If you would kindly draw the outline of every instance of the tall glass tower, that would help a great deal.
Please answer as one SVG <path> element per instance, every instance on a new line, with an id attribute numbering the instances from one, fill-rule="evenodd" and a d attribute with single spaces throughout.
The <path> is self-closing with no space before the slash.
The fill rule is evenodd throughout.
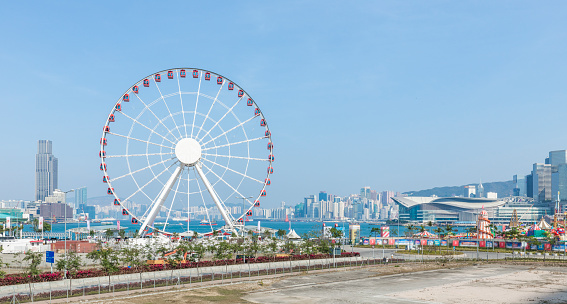
<path id="1" fill-rule="evenodd" d="M 35 201 L 44 201 L 47 196 L 51 195 L 58 186 L 58 160 L 52 153 L 52 142 L 48 140 L 38 140 L 38 152 L 36 155 L 36 164 L 35 187 Z"/>

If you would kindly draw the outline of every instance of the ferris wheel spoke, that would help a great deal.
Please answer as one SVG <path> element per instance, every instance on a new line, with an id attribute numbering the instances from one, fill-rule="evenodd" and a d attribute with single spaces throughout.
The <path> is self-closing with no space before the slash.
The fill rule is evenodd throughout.
<path id="1" fill-rule="evenodd" d="M 264 184 L 265 183 L 261 181 L 245 174 L 234 170 L 210 160 L 206 159 L 207 158 L 203 158 L 201 159 L 209 162 L 214 165 L 216 165 L 222 168 L 230 171 L 237 174 L 242 176 L 259 183 L 262 184 Z"/>
<path id="2" fill-rule="evenodd" d="M 172 141 L 168 139 L 159 133 L 154 131 L 155 130 L 151 129 L 137 120 L 138 119 L 133 118 L 126 114 L 122 112 L 118 112 L 120 113 L 126 117 L 130 119 L 134 122 L 145 128 L 150 131 L 150 132 L 159 136 L 166 140 L 175 145 L 176 144 Z M 166 127 L 166 128 L 171 134 L 171 130 Z M 158 118 L 159 122 L 163 124 Z M 165 128 L 165 125 L 164 126 Z"/>
<path id="3" fill-rule="evenodd" d="M 143 191 L 144 188 L 154 181 L 160 176 L 167 171 L 173 166 L 178 163 L 180 162 L 178 161 L 177 161 L 173 163 L 173 164 L 166 168 L 157 175 L 156 175 L 149 181 L 141 187 L 138 187 L 138 189 L 124 200 L 125 201 L 127 201 L 135 195 L 140 192 Z"/>
<path id="4" fill-rule="evenodd" d="M 163 125 L 165 129 L 166 129 L 171 133 L 172 130 L 167 127 L 162 121 L 140 97 L 138 94 L 135 94 L 136 96 L 148 111 Z M 130 118 L 132 119 L 137 122 L 138 121 L 136 119 Z M 144 112 L 142 111 L 141 110 L 140 115 Z M 138 122 L 140 125 L 141 123 Z M 171 142 L 174 144 L 176 143 Z M 162 136 L 159 134 L 158 134 L 158 135 Z M 178 140 L 178 138 L 175 139 Z M 121 111 L 120 113 L 122 113 Z"/>
<path id="5" fill-rule="evenodd" d="M 248 119 L 244 121 L 243 121 L 237 125 L 226 131 L 225 131 L 219 135 L 202 144 L 204 146 L 212 141 L 213 141 L 222 136 L 232 131 L 237 128 L 242 126 L 248 122 L 259 116 L 253 116 Z"/>
<path id="6" fill-rule="evenodd" d="M 168 224 L 168 223 L 172 209 L 173 209 L 173 205 L 175 201 L 178 191 L 179 187 L 181 183 L 181 179 L 177 177 L 176 182 L 177 180 L 177 185 L 172 199 L 170 207 L 168 210 L 168 211 L 165 223 L 163 229 L 163 231 L 165 231 Z M 179 175 L 180 176 L 184 169 L 184 165 Z"/>
<path id="7" fill-rule="evenodd" d="M 212 223 L 205 200 L 203 194 L 203 192 L 198 181 L 196 180 L 196 183 L 198 187 L 199 191 L 203 204 L 207 218 L 207 220 L 210 222 L 208 223 Z M 195 179 L 198 179 L 197 178 L 197 174 L 195 168 L 194 171 L 195 169 L 194 175 L 195 173 Z M 210 225 L 211 231 L 214 231 L 212 227 L 212 225 Z"/>
<path id="8" fill-rule="evenodd" d="M 193 134 L 196 121 L 195 122 L 196 118 L 197 108 L 199 100 L 201 86 L 202 76 L 203 73 L 202 72 L 200 73 L 198 89 L 196 99 L 194 114 L 191 130 L 191 138 L 193 138 Z"/>
<path id="9" fill-rule="evenodd" d="M 148 169 L 158 165 L 175 159 L 175 157 L 171 157 L 173 158 L 166 159 L 157 163 L 155 163 L 153 164 L 129 173 L 123 175 L 116 178 L 111 179 L 112 182 L 119 180 L 125 177 L 133 175 L 137 173 Z"/>
<path id="10" fill-rule="evenodd" d="M 209 117 L 210 113 L 214 106 L 222 89 L 223 88 L 226 81 L 223 78 L 223 81 L 219 88 L 219 90 L 216 95 L 212 102 L 210 107 L 200 128 L 195 136 L 195 138 L 199 138 L 199 135 L 204 126 L 205 122 L 206 122 L 208 117 Z"/>
<path id="11" fill-rule="evenodd" d="M 153 202 L 151 210 L 145 220 L 140 229 L 141 233 L 139 234 L 143 235 L 145 229 L 148 225 L 153 226 L 154 221 L 158 214 L 163 204 L 167 198 L 175 182 L 177 181 L 184 166 L 183 164 L 180 164 L 175 170 L 166 183 L 162 189 L 157 199 Z"/>
<path id="12" fill-rule="evenodd" d="M 233 110 L 236 106 L 241 101 L 243 97 L 242 97 L 237 100 L 237 101 L 214 125 L 208 130 L 206 134 L 202 136 L 202 140 L 203 139 L 219 124 L 228 114 L 232 112 L 233 114 Z"/>
<path id="13" fill-rule="evenodd" d="M 160 94 L 161 98 L 169 113 L 175 126 L 177 127 L 177 125 L 173 119 L 173 117 L 168 105 L 161 91 L 157 82 L 154 77 L 154 82 Z M 183 136 L 179 130 L 178 128 L 173 128 L 177 130 L 180 136 L 180 138 L 183 138 Z M 173 137 L 173 134 L 172 135 Z"/>
<path id="14" fill-rule="evenodd" d="M 179 82 L 180 77 L 176 77 L 178 86 L 178 90 L 180 99 L 181 109 L 183 120 L 185 133 L 185 137 L 189 136 L 188 135 L 187 132 L 187 126 L 185 116 L 183 101 L 182 94 L 181 95 L 180 80 Z M 176 74 L 178 74 L 177 71 L 179 70 L 176 70 Z"/>
<path id="15" fill-rule="evenodd" d="M 229 183 L 225 181 L 222 177 L 217 174 L 210 168 L 204 164 L 202 165 L 210 171 L 208 172 L 211 172 L 221 181 L 229 187 L 236 193 L 241 197 L 246 197 L 242 194 Z M 246 201 L 251 204 L 253 204 L 249 201 L 250 200 L 246 198 Z"/>
<path id="16" fill-rule="evenodd" d="M 117 134 L 118 133 L 106 132 L 109 134 L 125 138 L 129 140 L 133 140 L 145 143 L 150 144 L 157 146 L 164 147 L 164 148 L 175 149 L 172 147 L 166 146 L 148 141 L 144 140 L 143 140 L 125 135 Z"/>
<path id="17" fill-rule="evenodd" d="M 119 155 L 109 155 L 105 157 L 107 158 L 112 158 L 131 157 L 147 156 L 166 155 L 172 155 L 175 153 L 171 152 L 173 153 L 156 153 L 138 154 Z"/>
<path id="18" fill-rule="evenodd" d="M 242 141 L 225 144 L 217 146 L 214 146 L 202 149 L 202 151 L 208 151 L 206 150 L 216 149 L 224 147 L 231 146 L 239 144 L 246 143 L 254 141 L 261 140 L 266 138 L 264 135 L 263 137 L 253 138 L 254 139 L 249 139 Z"/>
<path id="19" fill-rule="evenodd" d="M 197 164 L 194 168 L 203 182 L 208 191 L 220 212 L 224 220 L 226 225 L 228 225 L 233 232 L 235 231 L 234 228 L 233 221 L 227 212 L 226 207 L 223 207 L 223 204 L 209 181 L 203 172 L 199 164 Z"/>
<path id="20" fill-rule="evenodd" d="M 212 156 L 219 157 L 239 159 L 253 160 L 260 161 L 264 161 L 269 162 L 269 159 L 264 159 L 247 157 L 228 155 L 214 154 L 202 153 L 202 155 Z"/>

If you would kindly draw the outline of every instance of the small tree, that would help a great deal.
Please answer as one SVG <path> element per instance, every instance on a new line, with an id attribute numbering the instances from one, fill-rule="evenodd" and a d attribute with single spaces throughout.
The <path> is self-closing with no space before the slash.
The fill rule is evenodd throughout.
<path id="1" fill-rule="evenodd" d="M 1 253 L 3 250 L 4 249 L 0 247 L 0 278 L 4 278 L 4 277 L 6 273 L 6 272 L 2 270 L 4 266 L 7 267 L 10 265 L 8 263 L 4 263 L 2 259 Z"/>
<path id="2" fill-rule="evenodd" d="M 120 229 L 118 232 L 119 237 L 120 235 L 121 240 L 125 239 L 125 235 L 126 235 L 125 229 Z"/>
<path id="3" fill-rule="evenodd" d="M 333 238 L 342 238 L 343 236 L 343 231 L 336 228 L 337 227 L 332 227 L 330 230 L 330 232 Z"/>
<path id="4" fill-rule="evenodd" d="M 94 238 L 95 234 L 95 231 L 94 230 L 90 230 L 89 233 L 89 235 L 92 237 L 90 238 Z"/>
<path id="5" fill-rule="evenodd" d="M 98 261 L 100 265 L 104 271 L 108 276 L 109 280 L 109 289 L 110 287 L 110 276 L 114 273 L 119 271 L 118 265 L 119 259 L 118 252 L 110 248 L 102 248 L 101 244 L 99 244 L 99 250 L 93 251 L 87 254 L 87 258 L 92 259 L 90 260 Z"/>
<path id="6" fill-rule="evenodd" d="M 39 219 L 35 218 L 32 223 L 32 230 L 33 228 L 34 232 L 38 232 L 37 233 L 42 231 L 41 227 L 39 227 Z M 51 229 L 51 224 L 50 224 L 45 221 L 43 223 L 43 231 L 50 231 Z"/>
<path id="7" fill-rule="evenodd" d="M 68 251 L 66 255 L 65 253 L 56 263 L 56 269 L 60 271 L 64 271 L 66 269 L 72 276 L 76 275 L 76 274 L 83 265 L 80 257 L 79 257 L 75 251 Z"/>
<path id="8" fill-rule="evenodd" d="M 23 261 L 25 261 L 29 263 L 27 267 L 27 272 L 30 276 L 34 276 L 39 274 L 40 272 L 38 268 L 41 262 L 43 257 L 43 253 L 39 252 L 34 252 L 30 250 L 26 252 Z"/>
<path id="9" fill-rule="evenodd" d="M 107 240 L 113 237 L 114 236 L 114 232 L 110 229 L 107 229 L 105 232 L 105 236 Z"/>

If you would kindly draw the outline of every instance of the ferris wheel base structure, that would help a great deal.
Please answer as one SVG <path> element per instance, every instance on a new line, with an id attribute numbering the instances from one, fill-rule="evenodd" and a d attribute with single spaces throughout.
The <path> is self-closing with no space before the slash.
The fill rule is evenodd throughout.
<path id="1" fill-rule="evenodd" d="M 123 216 L 129 216 L 134 224 L 142 223 L 137 236 L 145 237 L 151 228 L 153 233 L 171 235 L 166 230 L 171 215 L 187 210 L 187 232 L 191 217 L 195 218 L 195 202 L 202 206 L 199 212 L 211 222 L 209 210 L 217 209 L 226 224 L 222 229 L 238 234 L 244 226 L 244 217 L 252 215 L 252 209 L 260 206 L 260 198 L 266 196 L 266 187 L 271 184 L 270 176 L 273 172 L 273 143 L 266 119 L 256 102 L 240 87 L 222 75 L 200 69 L 176 68 L 151 74 L 131 86 L 115 103 L 105 123 L 100 143 L 101 170 L 104 174 L 103 182 L 108 184 L 107 194 L 114 196 L 114 206 L 121 206 Z M 233 199 L 244 199 L 241 213 L 228 212 L 227 204 Z M 148 206 L 142 214 L 134 214 L 133 203 Z M 156 228 L 154 222 L 159 215 L 166 218 L 164 228 Z M 268 151 L 268 158 L 261 152 L 266 146 Z"/>

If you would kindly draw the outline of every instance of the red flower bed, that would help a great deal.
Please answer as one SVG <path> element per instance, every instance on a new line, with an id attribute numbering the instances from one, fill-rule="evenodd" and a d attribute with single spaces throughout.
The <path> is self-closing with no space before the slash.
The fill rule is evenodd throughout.
<path id="1" fill-rule="evenodd" d="M 205 261 L 158 265 L 145 265 L 138 269 L 131 267 L 124 267 L 119 270 L 117 274 L 126 274 L 142 272 L 192 268 L 231 265 L 244 263 L 243 259 L 229 259 L 227 260 Z M 47 273 L 47 272 L 36 276 L 32 276 L 20 274 L 12 274 L 0 279 L 0 286 L 12 285 L 30 283 L 30 279 L 32 283 L 62 280 L 63 276 L 63 272 Z M 254 258 L 247 258 L 245 263 L 259 263 L 304 260 L 312 259 L 310 260 L 330 258 L 333 256 L 326 254 L 301 254 L 303 255 L 281 256 L 261 256 Z M 103 270 L 97 269 L 89 269 L 79 271 L 74 275 L 68 273 L 68 277 L 75 279 L 83 278 L 98 277 L 108 275 Z M 361 256 L 359 252 L 343 252 L 340 257 L 354 257 Z"/>

